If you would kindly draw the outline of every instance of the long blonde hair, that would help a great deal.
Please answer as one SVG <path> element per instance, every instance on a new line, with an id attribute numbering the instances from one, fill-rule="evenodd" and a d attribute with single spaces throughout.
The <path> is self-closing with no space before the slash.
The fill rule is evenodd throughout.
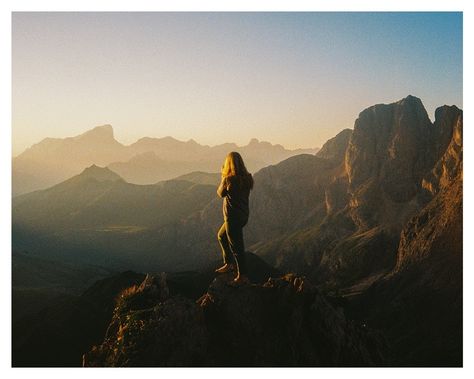
<path id="1" fill-rule="evenodd" d="M 240 183 L 247 182 L 248 180 L 248 184 L 251 189 L 253 188 L 253 179 L 251 174 L 247 170 L 243 160 L 241 156 L 238 152 L 231 152 L 227 155 L 222 167 L 221 174 L 222 178 L 226 178 L 231 176 L 235 176 L 241 178 Z"/>

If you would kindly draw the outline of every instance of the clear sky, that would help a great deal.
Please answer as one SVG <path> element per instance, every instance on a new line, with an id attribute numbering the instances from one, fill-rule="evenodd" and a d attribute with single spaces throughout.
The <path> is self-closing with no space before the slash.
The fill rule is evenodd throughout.
<path id="1" fill-rule="evenodd" d="M 291 148 L 320 146 L 343 128 L 351 128 L 360 111 L 373 104 L 394 102 L 410 94 L 421 98 L 432 120 L 436 106 L 447 104 L 462 107 L 462 13 L 13 13 L 12 67 L 13 105 L 12 119 L 13 154 L 17 155 L 27 147 L 46 137 L 64 137 L 76 135 L 101 124 L 112 124 L 118 141 L 128 144 L 143 136 L 157 137 L 172 136 L 181 140 L 195 139 L 199 143 L 213 145 L 231 141 L 243 146 L 254 137 Z"/>

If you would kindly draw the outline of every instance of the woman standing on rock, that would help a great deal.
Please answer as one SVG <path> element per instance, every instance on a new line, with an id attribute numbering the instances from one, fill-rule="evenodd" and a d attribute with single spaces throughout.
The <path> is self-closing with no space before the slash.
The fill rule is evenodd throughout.
<path id="1" fill-rule="evenodd" d="M 243 228 L 247 223 L 249 215 L 249 197 L 250 191 L 253 187 L 253 179 L 251 174 L 247 170 L 240 154 L 236 152 L 230 152 L 226 158 L 221 171 L 221 182 L 217 190 L 217 194 L 223 199 L 223 210 L 224 222 L 218 233 L 218 238 L 223 254 L 224 265 L 215 271 L 219 273 L 224 273 L 235 269 L 232 263 L 232 256 L 234 257 L 236 265 L 237 275 L 233 281 L 239 283 L 248 282 L 246 267 L 246 262 L 243 235 Z"/>

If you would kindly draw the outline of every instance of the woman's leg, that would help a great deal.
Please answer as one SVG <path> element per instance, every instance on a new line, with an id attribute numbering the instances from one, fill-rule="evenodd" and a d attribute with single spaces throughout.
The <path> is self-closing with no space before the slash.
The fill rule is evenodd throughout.
<path id="1" fill-rule="evenodd" d="M 246 275 L 247 273 L 246 261 L 244 244 L 243 235 L 243 228 L 241 223 L 237 222 L 227 221 L 225 223 L 227 238 L 231 250 L 234 256 L 237 266 L 237 272 L 241 275 Z"/>
<path id="2" fill-rule="evenodd" d="M 232 250 L 231 250 L 228 238 L 227 232 L 227 228 L 226 226 L 227 222 L 224 222 L 218 232 L 218 240 L 221 247 L 224 264 L 232 264 Z"/>

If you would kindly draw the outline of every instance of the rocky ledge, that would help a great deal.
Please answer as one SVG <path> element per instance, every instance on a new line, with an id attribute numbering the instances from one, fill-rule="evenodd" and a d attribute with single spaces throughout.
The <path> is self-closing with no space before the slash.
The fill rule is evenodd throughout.
<path id="1" fill-rule="evenodd" d="M 333 307 L 307 279 L 290 274 L 277 278 L 270 278 L 263 284 L 232 285 L 232 276 L 222 275 L 213 280 L 205 294 L 195 301 L 180 295 L 171 296 L 166 283 L 166 276 L 148 276 L 141 285 L 129 288 L 120 295 L 103 343 L 85 354 L 83 360 L 84 366 L 338 366 L 379 366 L 385 363 L 385 342 L 379 334 L 364 325 L 347 320 L 342 309 Z"/>

